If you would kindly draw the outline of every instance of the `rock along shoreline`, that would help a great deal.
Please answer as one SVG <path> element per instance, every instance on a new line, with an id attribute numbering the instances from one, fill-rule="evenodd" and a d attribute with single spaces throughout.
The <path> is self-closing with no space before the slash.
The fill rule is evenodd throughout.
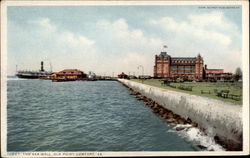
<path id="1" fill-rule="evenodd" d="M 145 105 L 149 107 L 152 111 L 154 113 L 162 119 L 166 121 L 169 125 L 171 125 L 174 130 L 179 131 L 185 131 L 189 129 L 190 128 L 195 128 L 199 129 L 199 132 L 206 136 L 206 129 L 201 126 L 196 122 L 195 121 L 190 119 L 189 117 L 185 118 L 162 106 L 153 100 L 143 95 L 137 91 L 130 87 L 124 83 L 118 80 L 122 85 L 129 89 L 131 93 L 129 94 L 135 96 L 138 100 L 143 101 Z M 221 146 L 227 151 L 242 151 L 242 143 L 236 143 L 233 141 L 222 139 L 217 135 L 216 134 L 213 138 L 215 143 L 219 144 Z M 196 146 L 202 150 L 209 151 L 215 151 L 203 145 L 199 144 Z"/>

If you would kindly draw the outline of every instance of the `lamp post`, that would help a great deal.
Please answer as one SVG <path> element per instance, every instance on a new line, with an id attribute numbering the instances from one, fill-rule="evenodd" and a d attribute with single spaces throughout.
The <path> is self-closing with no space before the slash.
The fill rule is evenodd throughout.
<path id="1" fill-rule="evenodd" d="M 139 68 L 142 68 L 142 77 L 143 77 L 144 74 L 144 67 L 141 65 L 140 65 L 137 67 L 139 71 Z M 143 78 L 142 79 L 142 83 L 143 82 Z"/>

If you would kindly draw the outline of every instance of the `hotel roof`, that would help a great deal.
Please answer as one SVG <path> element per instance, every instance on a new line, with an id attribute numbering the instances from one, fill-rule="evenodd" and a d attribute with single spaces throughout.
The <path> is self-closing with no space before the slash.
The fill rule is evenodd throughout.
<path id="1" fill-rule="evenodd" d="M 60 75 L 81 75 L 84 73 L 82 71 L 75 69 L 66 69 L 58 72 L 54 72 L 53 74 Z"/>
<path id="2" fill-rule="evenodd" d="M 196 60 L 196 57 L 173 57 L 170 59 L 175 60 Z"/>

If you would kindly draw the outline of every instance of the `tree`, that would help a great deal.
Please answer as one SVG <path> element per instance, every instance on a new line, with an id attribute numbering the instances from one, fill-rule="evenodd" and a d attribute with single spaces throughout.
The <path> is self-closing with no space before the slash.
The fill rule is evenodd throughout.
<path id="1" fill-rule="evenodd" d="M 241 79 L 242 79 L 242 72 L 241 68 L 237 67 L 239 68 L 236 68 L 234 76 L 234 80 L 237 81 Z"/>

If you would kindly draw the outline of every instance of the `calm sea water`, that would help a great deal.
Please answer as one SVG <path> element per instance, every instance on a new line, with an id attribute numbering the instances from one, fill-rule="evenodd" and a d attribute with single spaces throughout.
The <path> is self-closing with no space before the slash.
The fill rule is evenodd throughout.
<path id="1" fill-rule="evenodd" d="M 163 120 L 152 113 L 150 109 L 131 95 L 128 89 L 124 87 L 119 83 L 114 81 L 72 82 L 59 82 L 57 83 L 46 80 L 16 80 L 8 79 L 7 92 L 8 101 L 7 108 L 7 151 L 194 151 L 196 149 L 192 143 L 187 141 L 176 133 L 169 131 L 171 127 Z"/>

